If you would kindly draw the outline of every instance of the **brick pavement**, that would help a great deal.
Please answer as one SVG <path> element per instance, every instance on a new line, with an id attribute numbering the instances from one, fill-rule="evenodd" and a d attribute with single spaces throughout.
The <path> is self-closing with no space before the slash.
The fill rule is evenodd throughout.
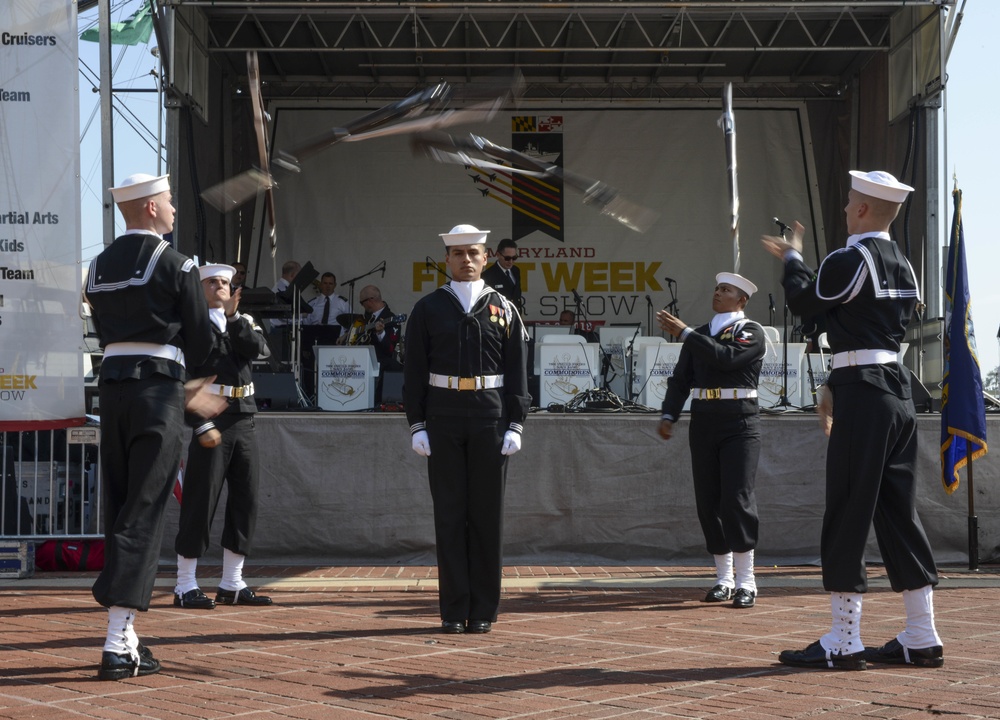
<path id="1" fill-rule="evenodd" d="M 712 580 L 705 568 L 629 568 L 507 567 L 500 621 L 489 635 L 448 636 L 437 633 L 435 570 L 423 567 L 357 568 L 254 567 L 251 581 L 274 596 L 276 605 L 262 609 L 221 607 L 209 612 L 171 607 L 172 573 L 160 575 L 150 612 L 139 617 L 137 630 L 165 667 L 158 675 L 113 683 L 95 680 L 106 615 L 90 597 L 91 575 L 38 574 L 29 580 L 0 581 L 0 718 L 117 718 L 286 720 L 290 718 L 434 718 L 487 720 L 505 718 L 767 718 L 1000 718 L 1000 628 L 996 609 L 1000 570 L 991 567 L 977 574 L 948 569 L 935 596 L 939 631 L 945 639 L 946 665 L 940 670 L 885 666 L 863 672 L 798 670 L 777 664 L 777 651 L 805 646 L 828 628 L 828 596 L 821 590 L 817 568 L 761 568 L 761 593 L 756 609 L 742 611 L 698 602 Z M 902 600 L 888 590 L 880 568 L 872 568 L 873 586 L 864 603 L 863 637 L 870 645 L 888 640 L 902 627 Z M 217 567 L 201 566 L 203 587 L 212 594 Z"/>

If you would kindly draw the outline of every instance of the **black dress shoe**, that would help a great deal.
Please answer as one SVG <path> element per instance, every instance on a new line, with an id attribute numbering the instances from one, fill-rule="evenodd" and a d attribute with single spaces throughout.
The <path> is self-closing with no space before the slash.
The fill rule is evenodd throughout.
<path id="1" fill-rule="evenodd" d="M 712 603 L 723 602 L 731 600 L 733 596 L 733 589 L 721 584 L 717 584 L 707 593 L 703 601 L 703 602 Z"/>
<path id="2" fill-rule="evenodd" d="M 904 646 L 896 639 L 892 639 L 882 647 L 874 648 L 866 648 L 864 654 L 865 658 L 868 662 L 894 664 L 905 664 L 923 667 L 942 667 L 944 663 L 942 646 L 938 645 L 920 649 L 911 649 Z"/>
<path id="3" fill-rule="evenodd" d="M 173 605 L 179 607 L 195 609 L 210 610 L 215 608 L 216 602 L 204 594 L 199 587 L 179 595 L 175 592 Z"/>
<path id="4" fill-rule="evenodd" d="M 465 622 L 459 621 L 443 621 L 441 625 L 441 631 L 446 634 L 461 634 L 466 632 Z"/>
<path id="5" fill-rule="evenodd" d="M 268 596 L 262 596 L 256 595 L 249 587 L 245 587 L 238 591 L 218 589 L 215 602 L 219 604 L 232 605 L 265 606 L 272 604 L 272 599 Z"/>
<path id="6" fill-rule="evenodd" d="M 469 620 L 467 631 L 470 633 L 477 633 L 482 634 L 491 632 L 492 627 L 491 621 L 483 620 Z"/>
<path id="7" fill-rule="evenodd" d="M 820 669 L 867 670 L 864 651 L 848 654 L 828 653 L 817 640 L 802 650 L 787 650 L 780 652 L 779 661 L 784 664 L 796 667 Z"/>
<path id="8" fill-rule="evenodd" d="M 149 650 L 140 644 L 138 650 L 138 658 L 134 659 L 129 653 L 118 654 L 106 651 L 102 653 L 102 658 L 98 674 L 99 680 L 118 680 L 131 677 L 149 675 L 159 672 L 161 668 L 160 663 L 154 658 Z"/>
<path id="9" fill-rule="evenodd" d="M 752 608 L 755 604 L 755 591 L 743 588 L 737 589 L 733 598 L 732 605 L 733 608 L 741 609 Z"/>

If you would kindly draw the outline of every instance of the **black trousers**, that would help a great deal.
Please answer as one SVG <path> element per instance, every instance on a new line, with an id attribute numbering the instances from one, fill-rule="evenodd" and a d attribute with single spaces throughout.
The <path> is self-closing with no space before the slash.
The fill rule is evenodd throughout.
<path id="1" fill-rule="evenodd" d="M 937 584 L 938 578 L 931 548 L 916 511 L 916 477 L 917 440 L 915 412 L 911 400 L 900 398 L 873 385 L 859 382 L 834 387 L 834 420 L 827 452 L 826 504 L 821 541 L 822 570 L 825 589 L 831 592 L 863 593 L 868 589 L 864 550 L 872 522 L 892 589 L 899 592 Z"/>
<path id="2" fill-rule="evenodd" d="M 752 414 L 712 414 L 699 412 L 691 414 L 689 445 L 691 452 L 694 489 L 698 516 L 705 537 L 707 552 L 717 555 L 733 552 L 748 552 L 756 547 L 759 524 L 754 488 L 761 444 L 758 415 Z"/>
<path id="3" fill-rule="evenodd" d="M 498 418 L 429 418 L 426 425 L 431 451 L 427 466 L 433 503 L 438 567 L 440 615 L 443 621 L 496 620 L 501 592 L 503 507 L 506 473 L 506 458 L 500 452 L 508 423 Z"/>
<path id="4" fill-rule="evenodd" d="M 259 465 L 254 416 L 250 414 L 224 413 L 213 420 L 222 435 L 221 444 L 214 448 L 204 448 L 194 438 L 190 444 L 184 480 L 178 532 L 175 542 L 175 551 L 185 558 L 201 558 L 208 548 L 211 525 L 214 519 L 223 485 L 227 485 L 228 492 L 225 513 L 225 521 L 221 541 L 223 547 L 241 555 L 249 555 L 256 522 L 258 505 Z"/>
<path id="5" fill-rule="evenodd" d="M 153 589 L 165 520 L 165 508 L 171 497 L 179 466 L 184 432 L 184 389 L 180 381 L 162 376 L 154 376 L 149 379 L 102 383 L 99 390 L 100 403 L 102 483 L 104 488 L 105 564 L 92 589 L 95 599 L 104 607 L 121 606 L 144 611 L 148 608 Z"/>

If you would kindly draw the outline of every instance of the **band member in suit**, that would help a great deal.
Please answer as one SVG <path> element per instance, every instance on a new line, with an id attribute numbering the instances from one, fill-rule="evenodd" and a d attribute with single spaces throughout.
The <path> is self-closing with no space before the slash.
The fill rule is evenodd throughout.
<path id="1" fill-rule="evenodd" d="M 359 294 L 359 300 L 364 311 L 363 320 L 359 321 L 360 328 L 355 328 L 355 332 L 362 332 L 362 338 L 353 344 L 370 345 L 374 348 L 379 367 L 375 393 L 375 402 L 380 404 L 382 400 L 384 376 L 386 371 L 400 371 L 402 367 L 396 357 L 396 349 L 401 337 L 401 324 L 392 320 L 394 316 L 390 308 L 382 298 L 380 289 L 372 284 L 362 288 Z M 366 332 L 363 328 L 369 328 Z"/>
<path id="2" fill-rule="evenodd" d="M 753 608 L 757 592 L 754 569 L 754 553 L 758 538 L 758 516 L 754 489 L 761 444 L 757 395 L 759 376 L 766 347 L 763 327 L 745 317 L 744 308 L 757 287 L 751 281 L 735 273 L 719 272 L 711 306 L 716 313 L 710 322 L 694 330 L 665 310 L 656 313 L 660 328 L 683 341 L 675 371 L 669 380 L 658 431 L 662 438 L 669 441 L 688 395 L 692 398 L 689 439 L 697 511 L 708 551 L 714 556 L 717 574 L 716 584 L 705 596 L 704 602 L 728 602 L 736 609 Z"/>
<path id="3" fill-rule="evenodd" d="M 496 251 L 496 262 L 483 271 L 482 278 L 488 285 L 514 303 L 519 312 L 523 312 L 524 300 L 522 296 L 521 271 L 515 264 L 518 257 L 518 252 L 516 244 L 513 240 L 505 238 L 498 243 Z"/>
<path id="4" fill-rule="evenodd" d="M 252 361 L 268 357 L 269 353 L 262 330 L 250 315 L 238 313 L 241 291 L 230 294 L 230 283 L 235 269 L 228 265 L 210 264 L 198 268 L 212 323 L 214 341 L 211 353 L 205 362 L 189 369 L 194 377 L 215 376 L 208 391 L 227 399 L 227 409 L 212 421 L 193 422 L 195 441 L 190 444 L 183 487 L 179 527 L 175 542 L 177 557 L 177 582 L 174 595 L 174 606 L 198 609 L 213 609 L 217 603 L 254 606 L 271 605 L 271 598 L 254 593 L 242 579 L 244 562 L 251 549 L 258 506 L 258 450 L 255 436 L 254 415 L 257 409 L 253 396 Z M 196 578 L 197 563 L 208 548 L 211 527 L 224 483 L 228 489 L 222 537 L 223 557 L 222 578 L 214 601 L 202 592 Z"/>
<path id="5" fill-rule="evenodd" d="M 128 229 L 93 260 L 89 269 L 85 293 L 104 354 L 100 372 L 101 461 L 104 497 L 105 563 L 91 590 L 96 600 L 108 610 L 108 626 L 98 677 L 105 681 L 158 673 L 160 664 L 139 640 L 134 629 L 135 613 L 148 610 L 157 570 L 166 509 L 177 476 L 183 443 L 185 407 L 207 418 L 220 412 L 225 401 L 201 393 L 193 385 L 185 389 L 185 363 L 200 364 L 208 357 L 213 340 L 206 302 L 194 262 L 173 250 L 163 236 L 173 230 L 174 212 L 168 177 L 133 174 L 110 191 Z"/>
<path id="6" fill-rule="evenodd" d="M 826 468 L 826 504 L 821 537 L 822 572 L 825 589 L 831 593 L 832 630 L 802 650 L 783 650 L 779 661 L 796 667 L 865 670 L 868 662 L 940 667 L 943 663 L 943 645 L 935 628 L 932 595 L 938 577 L 932 551 L 916 511 L 917 430 L 909 370 L 898 361 L 898 352 L 919 297 L 918 282 L 908 261 L 888 232 L 908 194 L 913 190 L 888 173 L 851 171 L 851 186 L 845 211 L 849 236 L 846 247 L 830 253 L 814 272 L 801 257 L 804 226 L 795 222 L 792 240 L 771 236 L 761 238 L 766 249 L 785 263 L 783 281 L 790 310 L 801 317 L 824 313 L 833 366 L 817 409 L 829 439 Z M 885 645 L 865 650 L 861 637 L 862 596 L 867 590 L 865 547 L 872 523 L 892 589 L 902 594 L 906 615 L 905 629 Z"/>
<path id="7" fill-rule="evenodd" d="M 523 424 L 530 403 L 526 369 L 526 334 L 515 306 L 480 279 L 487 262 L 485 243 L 488 232 L 460 224 L 441 236 L 446 246 L 446 264 L 453 280 L 417 302 L 407 323 L 404 398 L 414 451 L 428 459 L 428 472 L 433 503 L 439 579 L 439 606 L 443 633 L 488 633 L 497 617 L 501 591 L 503 502 L 507 457 L 520 450 Z"/>

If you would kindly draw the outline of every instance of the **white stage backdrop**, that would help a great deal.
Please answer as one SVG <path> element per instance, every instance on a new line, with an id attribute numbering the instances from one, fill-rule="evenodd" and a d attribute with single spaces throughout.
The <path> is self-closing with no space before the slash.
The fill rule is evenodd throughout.
<path id="1" fill-rule="evenodd" d="M 82 353 L 80 246 L 77 16 L 76 3 L 67 0 L 0 3 L 0 247 L 0 430 L 63 426 L 84 416 Z"/>
<path id="2" fill-rule="evenodd" d="M 301 175 L 280 174 L 277 201 L 279 247 L 275 265 L 288 259 L 311 260 L 319 271 L 331 270 L 338 276 L 340 294 L 351 294 L 343 283 L 386 261 L 386 271 L 358 281 L 352 296 L 356 308 L 360 286 L 373 281 L 395 312 L 406 312 L 415 301 L 445 280 L 427 261 L 442 261 L 445 252 L 438 235 L 463 222 L 490 230 L 490 251 L 505 236 L 518 240 L 527 320 L 553 321 L 564 308 L 574 308 L 573 289 L 582 296 L 585 316 L 597 324 L 646 322 L 648 306 L 663 308 L 673 299 L 666 278 L 674 278 L 680 315 L 693 321 L 707 320 L 715 273 L 733 269 L 725 154 L 718 102 L 695 107 L 577 109 L 555 106 L 502 113 L 488 126 L 464 128 L 505 146 L 544 153 L 567 169 L 602 180 L 620 189 L 631 199 L 658 211 L 661 217 L 647 234 L 636 233 L 582 203 L 582 194 L 554 183 L 528 184 L 505 175 L 438 163 L 413 155 L 405 136 L 337 145 L 303 163 Z M 778 231 L 771 218 L 802 221 L 821 249 L 825 246 L 815 193 L 815 180 L 804 105 L 736 108 L 741 209 L 742 273 L 756 282 L 762 291 L 751 303 L 749 313 L 767 322 L 769 291 L 781 314 L 780 265 L 761 249 L 758 237 Z M 288 148 L 374 108 L 331 109 L 275 107 L 274 147 Z M 273 282 L 273 268 L 261 268 L 259 286 Z"/>

